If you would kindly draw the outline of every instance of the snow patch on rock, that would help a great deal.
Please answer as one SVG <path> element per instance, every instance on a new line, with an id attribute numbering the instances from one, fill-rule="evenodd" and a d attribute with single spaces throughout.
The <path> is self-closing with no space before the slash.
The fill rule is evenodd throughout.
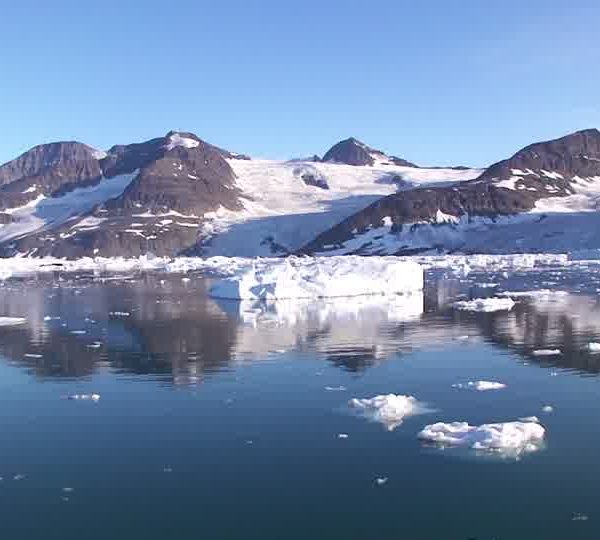
<path id="1" fill-rule="evenodd" d="M 200 143 L 196 140 L 188 137 L 182 137 L 179 133 L 175 133 L 169 136 L 169 142 L 164 147 L 169 151 L 177 147 L 192 148 L 198 147 Z"/>

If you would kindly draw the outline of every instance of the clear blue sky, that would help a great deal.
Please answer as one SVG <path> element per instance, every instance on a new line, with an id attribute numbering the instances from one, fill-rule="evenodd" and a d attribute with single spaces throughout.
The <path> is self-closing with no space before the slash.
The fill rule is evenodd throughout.
<path id="1" fill-rule="evenodd" d="M 0 163 L 8 160 L 36 144 L 57 140 L 77 140 L 105 149 L 114 144 L 134 142 L 161 135 L 171 129 L 190 130 L 211 143 L 259 157 L 284 158 L 323 152 L 336 141 L 350 136 L 419 163 L 485 165 L 505 157 L 529 142 L 551 138 L 582 128 L 600 126 L 600 2 L 530 1 L 336 1 L 142 1 L 102 2 L 17 0 L 2 3 L 0 33 Z"/>

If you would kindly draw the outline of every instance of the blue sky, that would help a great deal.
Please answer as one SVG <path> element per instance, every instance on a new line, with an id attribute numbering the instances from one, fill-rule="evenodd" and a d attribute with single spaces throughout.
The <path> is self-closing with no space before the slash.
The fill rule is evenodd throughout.
<path id="1" fill-rule="evenodd" d="M 586 127 L 600 127 L 600 2 L 528 1 L 355 2 L 351 0 L 289 3 L 284 1 L 231 2 L 156 2 L 152 1 L 46 2 L 24 0 L 3 4 L 0 37 L 0 163 L 8 160 L 36 144 L 57 140 L 79 140 L 100 148 L 157 137 L 172 129 L 190 130 L 211 143 L 259 157 L 284 158 L 325 152 L 335 141 L 351 136 L 418 163 L 485 165 L 508 156 L 524 145 Z"/>

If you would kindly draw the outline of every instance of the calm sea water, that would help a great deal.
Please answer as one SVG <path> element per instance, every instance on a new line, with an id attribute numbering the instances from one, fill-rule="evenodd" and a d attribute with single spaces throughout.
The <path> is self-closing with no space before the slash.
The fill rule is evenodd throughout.
<path id="1" fill-rule="evenodd" d="M 600 538 L 598 449 L 600 445 L 600 356 L 585 351 L 586 343 L 600 340 L 600 311 L 597 272 L 590 268 L 566 273 L 555 269 L 510 275 L 474 274 L 462 279 L 443 274 L 429 274 L 425 294 L 382 303 L 369 300 L 261 306 L 216 302 L 206 297 L 206 281 L 199 276 L 124 276 L 105 279 L 87 275 L 13 281 L 0 285 L 0 315 L 27 317 L 24 325 L 0 328 L 0 524 L 1 539 L 74 538 L 98 539 L 229 538 L 291 539 L 322 538 L 499 539 Z M 515 459 L 425 446 L 415 436 L 426 423 L 461 420 L 475 424 L 511 420 L 537 414 L 548 431 L 544 450 Z M 411 394 L 430 405 L 430 413 L 411 417 L 393 431 L 350 413 L 347 400 L 384 393 Z M 459 313 L 449 307 L 456 298 L 494 294 L 493 282 L 506 290 L 544 288 L 568 290 L 571 294 L 522 299 L 511 313 Z M 507 383 L 505 390 L 491 392 L 459 391 L 451 385 L 481 378 Z M 101 400 L 69 400 L 67 395 L 99 393 Z M 561 356 L 535 356 L 533 350 L 561 348 Z"/>

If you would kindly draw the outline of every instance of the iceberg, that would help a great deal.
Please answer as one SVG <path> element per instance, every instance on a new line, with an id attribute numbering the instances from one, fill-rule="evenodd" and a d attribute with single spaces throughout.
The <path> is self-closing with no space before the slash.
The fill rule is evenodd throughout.
<path id="1" fill-rule="evenodd" d="M 269 300 L 299 298 L 311 299 L 368 295 L 385 295 L 418 291 L 423 289 L 423 268 L 413 261 L 402 261 L 384 258 L 374 258 L 351 256 L 326 258 L 292 257 L 285 259 L 255 260 L 250 267 L 241 267 L 237 273 L 223 279 L 217 280 L 210 290 L 210 295 L 216 298 L 249 300 Z"/>
<path id="2" fill-rule="evenodd" d="M 508 456 L 518 456 L 524 453 L 529 453 L 541 449 L 545 434 L 545 428 L 536 421 L 514 421 L 512 422 L 485 424 L 474 426 L 470 425 L 466 422 L 454 422 L 448 423 L 440 422 L 425 426 L 418 436 L 421 440 L 444 447 L 461 447 Z"/>

